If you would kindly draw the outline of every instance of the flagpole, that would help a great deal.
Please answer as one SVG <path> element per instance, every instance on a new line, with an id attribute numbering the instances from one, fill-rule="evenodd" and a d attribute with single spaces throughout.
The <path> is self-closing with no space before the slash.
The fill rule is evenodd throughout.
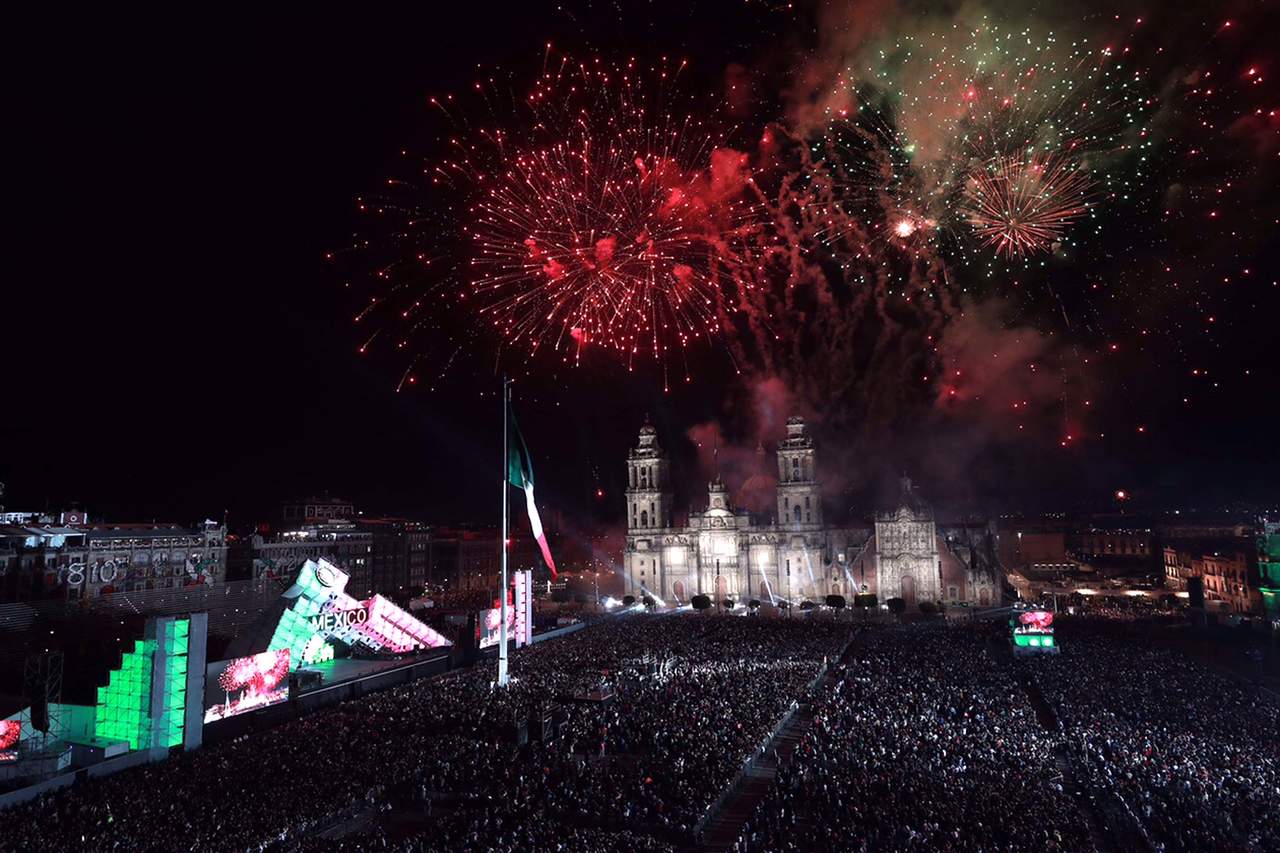
<path id="1" fill-rule="evenodd" d="M 502 518 L 500 548 L 501 556 L 500 623 L 500 632 L 497 684 L 504 688 L 508 683 L 507 593 L 508 579 L 508 550 L 507 545 L 508 531 L 509 425 L 509 380 L 504 375 L 502 380 L 503 420 L 503 435 L 501 481 L 502 495 Z"/>

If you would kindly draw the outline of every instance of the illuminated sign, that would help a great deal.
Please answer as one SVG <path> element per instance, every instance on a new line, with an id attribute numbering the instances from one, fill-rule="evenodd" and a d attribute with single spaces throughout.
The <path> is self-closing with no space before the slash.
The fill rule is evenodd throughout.
<path id="1" fill-rule="evenodd" d="M 353 609 L 323 612 L 310 617 L 309 623 L 314 631 L 327 633 L 349 629 L 367 622 L 369 618 L 368 610 L 364 607 Z"/>
<path id="2" fill-rule="evenodd" d="M 292 586 L 284 592 L 283 598 L 292 602 L 282 614 L 268 645 L 268 649 L 290 649 L 293 668 L 308 661 L 307 650 L 312 647 L 319 656 L 320 645 L 335 640 L 372 651 L 401 654 L 428 648 L 448 647 L 450 643 L 446 638 L 390 601 L 377 594 L 361 602 L 344 591 L 350 576 L 324 559 L 318 561 L 308 560 L 302 565 Z"/>
<path id="3" fill-rule="evenodd" d="M 517 647 L 531 644 L 533 629 L 533 586 L 531 570 L 516 572 L 515 579 L 514 612 L 514 630 Z"/>

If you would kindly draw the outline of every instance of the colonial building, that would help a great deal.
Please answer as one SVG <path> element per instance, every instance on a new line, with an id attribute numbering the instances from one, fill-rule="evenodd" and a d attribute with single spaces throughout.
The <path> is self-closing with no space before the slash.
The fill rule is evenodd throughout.
<path id="1" fill-rule="evenodd" d="M 969 541 L 940 536 L 930 509 L 920 501 L 905 478 L 900 506 L 875 518 L 874 528 L 826 526 L 814 444 L 801 417 L 787 420 L 787 433 L 777 446 L 776 517 L 764 518 L 733 506 L 728 490 L 717 474 L 708 487 L 706 509 L 690 513 L 687 525 L 674 526 L 670 464 L 650 423 L 641 427 L 638 445 L 628 455 L 627 530 L 624 559 L 625 588 L 634 594 L 649 593 L 669 604 L 685 604 L 696 593 L 741 601 L 755 598 L 765 603 L 816 601 L 831 593 L 850 597 L 861 592 L 875 593 L 881 601 L 900 596 L 908 601 L 993 602 L 998 596 L 993 561 L 981 559 Z"/>

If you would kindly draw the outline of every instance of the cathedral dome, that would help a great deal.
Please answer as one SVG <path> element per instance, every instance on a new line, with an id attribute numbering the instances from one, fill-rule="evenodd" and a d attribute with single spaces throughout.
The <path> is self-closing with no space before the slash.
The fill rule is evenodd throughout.
<path id="1" fill-rule="evenodd" d="M 743 484 L 738 491 L 737 499 L 739 504 L 753 513 L 762 513 L 770 510 L 774 502 L 777 479 L 774 475 L 767 473 L 757 473 L 750 476 Z"/>

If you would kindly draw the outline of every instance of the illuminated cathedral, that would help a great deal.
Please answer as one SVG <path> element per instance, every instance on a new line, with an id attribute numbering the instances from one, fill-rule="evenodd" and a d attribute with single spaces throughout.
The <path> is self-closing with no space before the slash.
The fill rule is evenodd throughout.
<path id="1" fill-rule="evenodd" d="M 628 453 L 627 530 L 623 566 L 627 591 L 636 595 L 649 594 L 670 605 L 686 604 L 694 594 L 705 593 L 714 599 L 770 603 L 820 601 L 828 595 L 876 594 L 880 602 L 900 596 L 910 605 L 925 602 L 989 604 L 999 600 L 994 569 L 970 536 L 940 535 L 930 508 L 918 499 L 909 481 L 904 478 L 898 507 L 876 515 L 873 527 L 825 525 L 814 443 L 802 418 L 790 417 L 786 425 L 786 435 L 777 445 L 776 513 L 767 518 L 735 507 L 718 472 L 709 484 L 705 509 L 689 511 L 687 523 L 675 525 L 670 463 L 653 426 L 647 423 L 640 429 L 638 445 Z"/>

